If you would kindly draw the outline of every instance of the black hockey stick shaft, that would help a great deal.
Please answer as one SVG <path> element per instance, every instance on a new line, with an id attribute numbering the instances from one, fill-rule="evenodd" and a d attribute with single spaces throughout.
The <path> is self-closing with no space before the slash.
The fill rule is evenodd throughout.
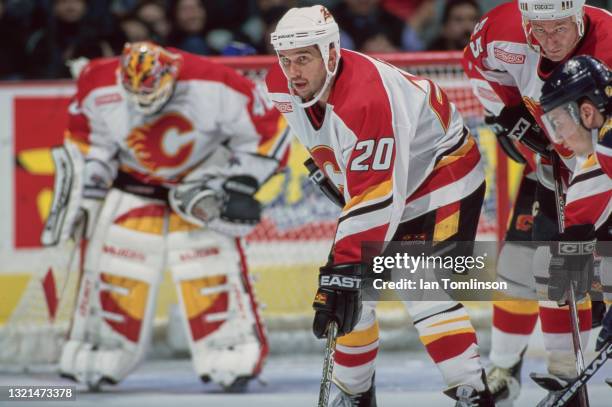
<path id="1" fill-rule="evenodd" d="M 338 324 L 334 321 L 330 321 L 327 327 L 327 336 L 323 367 L 323 372 L 321 382 L 318 402 L 317 407 L 327 407 L 331 388 L 334 364 L 334 356 L 336 347 L 336 343 L 338 331 Z"/>
<path id="2" fill-rule="evenodd" d="M 551 407 L 564 407 L 580 389 L 583 389 L 586 384 L 604 364 L 608 359 L 612 357 L 612 342 L 609 342 L 586 368 L 584 372 L 568 387 L 557 395 Z"/>
<path id="3" fill-rule="evenodd" d="M 569 306 L 572 338 L 573 346 L 576 359 L 576 365 L 578 376 L 584 372 L 584 359 L 580 339 L 580 328 L 574 288 L 574 284 L 571 280 L 567 295 L 567 301 Z M 557 210 L 558 229 L 559 233 L 564 233 L 565 209 L 565 200 L 563 190 L 561 171 L 561 165 L 560 158 L 555 151 L 551 151 L 551 158 L 555 183 L 555 194 Z M 581 386 L 579 396 L 581 407 L 589 407 L 588 393 L 586 386 Z"/>

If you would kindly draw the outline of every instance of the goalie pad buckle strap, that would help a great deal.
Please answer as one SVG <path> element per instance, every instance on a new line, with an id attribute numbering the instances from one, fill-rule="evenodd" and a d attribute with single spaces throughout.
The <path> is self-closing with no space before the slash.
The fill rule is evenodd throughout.
<path id="1" fill-rule="evenodd" d="M 84 162 L 82 157 L 76 146 L 70 143 L 66 143 L 65 145 L 53 148 L 51 152 L 53 158 L 55 169 L 54 191 L 53 198 L 48 218 L 47 217 L 41 237 L 41 243 L 46 246 L 51 246 L 67 240 L 70 238 L 79 214 L 79 210 L 81 205 L 83 186 L 82 181 L 82 176 L 84 169 Z"/>

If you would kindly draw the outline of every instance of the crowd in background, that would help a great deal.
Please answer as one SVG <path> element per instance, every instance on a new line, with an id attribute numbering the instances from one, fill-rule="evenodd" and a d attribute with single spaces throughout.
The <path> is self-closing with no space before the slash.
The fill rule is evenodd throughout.
<path id="1" fill-rule="evenodd" d="M 69 78 L 71 74 L 65 62 L 81 57 L 93 58 L 118 54 L 126 41 L 152 40 L 158 43 L 203 55 L 248 55 L 273 53 L 268 38 L 279 19 L 290 7 L 323 4 L 329 8 L 340 26 L 342 47 L 370 53 L 433 50 L 460 50 L 468 44 L 470 33 L 482 14 L 503 1 L 449 0 L 0 0 L 0 80 Z M 609 0 L 594 0 L 586 2 L 607 9 Z"/>

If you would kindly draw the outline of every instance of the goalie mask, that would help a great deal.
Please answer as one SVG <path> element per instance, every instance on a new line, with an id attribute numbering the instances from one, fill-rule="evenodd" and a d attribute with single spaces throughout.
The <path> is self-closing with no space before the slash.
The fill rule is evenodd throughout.
<path id="1" fill-rule="evenodd" d="M 182 62 L 181 56 L 170 52 L 152 42 L 137 42 L 135 43 L 127 43 L 124 48 L 120 60 L 120 82 L 138 111 L 146 115 L 150 115 L 159 111 L 168 101 L 172 95 Z"/>
<path id="2" fill-rule="evenodd" d="M 585 0 L 519 0 L 518 4 L 522 17 L 522 23 L 527 42 L 530 47 L 537 50 L 538 43 L 533 36 L 532 27 L 532 21 L 551 21 L 564 19 L 569 17 L 573 17 L 573 22 L 577 25 L 578 37 L 578 41 L 584 34 L 584 10 Z"/>
<path id="3" fill-rule="evenodd" d="M 288 50 L 316 45 L 321 54 L 326 71 L 326 77 L 323 85 L 310 101 L 304 102 L 299 97 L 295 95 L 290 81 L 288 85 L 290 92 L 300 107 L 308 107 L 314 105 L 321 97 L 328 87 L 339 66 L 340 50 L 340 39 L 339 28 L 330 12 L 323 6 L 317 5 L 312 7 L 292 8 L 284 15 L 278 23 L 276 29 L 271 35 L 271 42 L 276 52 Z M 335 49 L 337 60 L 333 71 L 329 69 L 330 50 L 331 46 Z M 279 55 L 279 64 L 283 67 Z M 287 76 L 284 68 L 283 72 Z"/>
<path id="4" fill-rule="evenodd" d="M 564 143 L 575 141 L 581 134 L 585 139 L 590 137 L 590 130 L 586 129 L 581 119 L 580 108 L 581 103 L 587 98 L 605 117 L 612 112 L 612 72 L 601 62 L 591 56 L 579 56 L 571 59 L 555 70 L 543 86 L 542 91 L 541 104 L 544 112 L 542 120 L 550 137 L 557 143 Z"/>

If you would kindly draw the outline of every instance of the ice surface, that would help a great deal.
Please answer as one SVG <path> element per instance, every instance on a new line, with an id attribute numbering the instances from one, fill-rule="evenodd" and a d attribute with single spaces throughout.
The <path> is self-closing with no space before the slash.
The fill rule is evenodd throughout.
<path id="1" fill-rule="evenodd" d="M 312 407 L 316 405 L 322 359 L 317 353 L 309 355 L 274 357 L 266 365 L 262 378 L 267 384 L 252 382 L 247 394 L 225 394 L 214 384 L 204 384 L 196 377 L 188 360 L 157 360 L 147 362 L 118 386 L 105 387 L 101 393 L 88 393 L 79 385 L 76 402 L 40 402 L 36 403 L 18 402 L 2 404 L 19 406 L 38 405 L 88 406 L 98 404 L 131 407 L 186 407 L 190 406 L 211 407 L 263 406 L 268 407 Z M 377 388 L 379 407 L 409 406 L 446 407 L 454 405 L 452 401 L 441 393 L 443 383 L 436 369 L 423 352 L 381 352 L 377 362 Z M 540 357 L 529 357 L 525 362 L 523 373 L 524 390 L 515 406 L 523 407 L 534 406 L 546 394 L 526 376 L 532 371 L 545 371 L 544 359 Z M 591 407 L 609 407 L 612 396 L 612 389 L 603 382 L 606 377 L 612 377 L 612 363 L 607 363 L 589 383 Z M 24 375 L 0 375 L 0 385 L 59 385 L 72 383 L 47 373 Z"/>

